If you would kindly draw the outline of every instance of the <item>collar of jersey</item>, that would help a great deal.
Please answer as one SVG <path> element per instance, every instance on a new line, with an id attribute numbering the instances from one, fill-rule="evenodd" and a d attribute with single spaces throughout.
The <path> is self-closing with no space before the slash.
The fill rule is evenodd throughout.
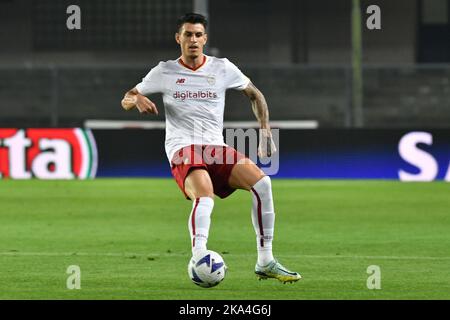
<path id="1" fill-rule="evenodd" d="M 207 60 L 207 56 L 205 55 L 203 55 L 203 61 L 200 65 L 195 68 L 193 68 L 184 63 L 181 57 L 178 60 L 179 64 L 180 64 L 184 67 L 192 71 L 196 71 L 197 70 L 203 66 L 204 66 Z"/>

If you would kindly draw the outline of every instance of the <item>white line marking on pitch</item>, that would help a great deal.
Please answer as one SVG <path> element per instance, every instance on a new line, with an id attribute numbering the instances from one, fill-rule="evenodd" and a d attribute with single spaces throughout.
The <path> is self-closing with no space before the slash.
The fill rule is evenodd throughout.
<path id="1" fill-rule="evenodd" d="M 189 253 L 163 253 L 159 252 L 157 253 L 153 252 L 145 253 L 118 253 L 110 252 L 112 253 L 80 252 L 30 252 L 10 251 L 8 252 L 0 252 L 0 256 L 94 256 L 117 257 L 133 258 L 134 257 L 152 257 L 161 256 L 165 257 L 178 256 L 189 256 Z M 359 256 L 337 255 L 304 255 L 280 254 L 277 256 L 288 258 L 297 258 L 320 259 L 330 259 L 334 258 L 343 259 L 373 259 L 396 260 L 450 260 L 450 257 L 413 256 Z M 248 254 L 230 254 L 230 256 L 248 256 Z"/>

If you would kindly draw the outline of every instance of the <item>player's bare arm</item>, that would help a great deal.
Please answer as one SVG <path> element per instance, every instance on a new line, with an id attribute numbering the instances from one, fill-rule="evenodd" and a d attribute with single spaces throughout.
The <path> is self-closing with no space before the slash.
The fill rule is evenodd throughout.
<path id="1" fill-rule="evenodd" d="M 268 106 L 265 98 L 261 91 L 251 82 L 242 92 L 249 98 L 251 103 L 252 109 L 260 125 L 260 141 L 258 149 L 258 153 L 260 157 L 270 156 L 276 151 L 276 147 L 273 141 L 269 121 L 269 115 Z"/>
<path id="2" fill-rule="evenodd" d="M 132 109 L 137 108 L 141 114 L 151 113 L 158 114 L 158 111 L 155 104 L 149 99 L 143 95 L 139 93 L 137 89 L 133 88 L 127 92 L 121 102 L 122 107 L 127 111 Z"/>
<path id="3" fill-rule="evenodd" d="M 264 96 L 261 91 L 257 88 L 255 86 L 251 81 L 245 90 L 244 88 L 243 93 L 250 99 L 252 108 L 255 115 L 260 124 L 261 129 L 270 129 L 269 122 L 269 117 L 268 106 Z"/>

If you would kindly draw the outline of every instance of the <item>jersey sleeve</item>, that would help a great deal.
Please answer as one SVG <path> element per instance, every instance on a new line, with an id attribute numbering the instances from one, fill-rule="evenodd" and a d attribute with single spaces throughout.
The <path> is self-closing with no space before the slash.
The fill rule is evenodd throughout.
<path id="1" fill-rule="evenodd" d="M 226 58 L 224 59 L 225 65 L 225 85 L 227 89 L 230 89 L 243 90 L 247 87 L 250 82 L 250 79 L 242 73 L 240 69 L 235 65 L 227 59 Z"/>
<path id="2" fill-rule="evenodd" d="M 161 92 L 163 91 L 163 90 L 162 68 L 161 63 L 156 66 L 157 67 L 152 68 L 148 74 L 144 77 L 140 83 L 136 85 L 136 88 L 140 94 L 145 95 Z"/>

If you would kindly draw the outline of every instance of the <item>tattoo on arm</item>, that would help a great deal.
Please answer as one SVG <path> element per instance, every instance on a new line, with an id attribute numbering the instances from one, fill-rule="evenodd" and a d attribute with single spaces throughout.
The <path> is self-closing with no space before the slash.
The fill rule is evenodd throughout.
<path id="1" fill-rule="evenodd" d="M 260 124 L 261 128 L 269 128 L 269 117 L 268 106 L 264 96 L 261 91 L 256 88 L 252 82 L 250 82 L 246 89 L 243 90 L 243 93 L 250 99 L 252 108 L 255 115 Z"/>

